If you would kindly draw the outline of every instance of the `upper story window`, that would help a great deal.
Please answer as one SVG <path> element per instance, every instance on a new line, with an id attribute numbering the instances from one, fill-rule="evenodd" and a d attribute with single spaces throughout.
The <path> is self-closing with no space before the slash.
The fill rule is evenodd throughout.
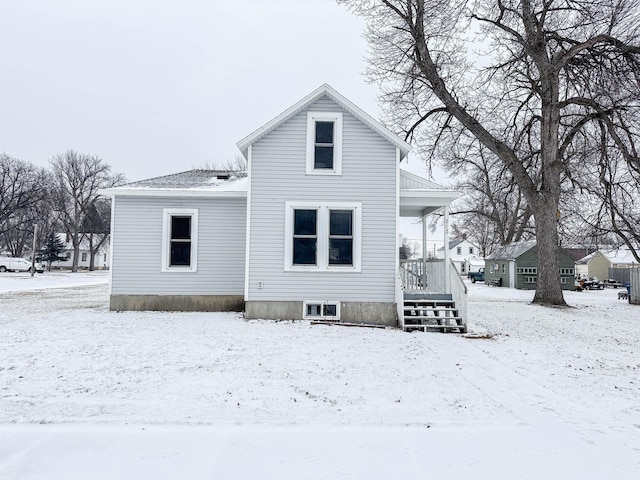
<path id="1" fill-rule="evenodd" d="M 307 136 L 306 169 L 306 174 L 331 175 L 341 175 L 342 169 L 342 113 L 338 112 L 308 112 L 307 117 Z"/>
<path id="2" fill-rule="evenodd" d="M 162 257 L 162 271 L 183 272 L 193 272 L 197 271 L 197 265 L 198 213 L 197 209 L 163 209 L 163 234 Z"/>
<path id="3" fill-rule="evenodd" d="M 461 255 L 462 249 L 461 247 L 457 247 L 456 249 L 456 253 L 457 255 Z"/>
<path id="4" fill-rule="evenodd" d="M 285 270 L 361 271 L 361 203 L 335 203 L 313 204 L 306 202 L 287 202 L 286 206 L 285 251 Z"/>
<path id="5" fill-rule="evenodd" d="M 474 249 L 473 247 L 469 247 L 469 254 L 472 255 L 474 254 Z"/>

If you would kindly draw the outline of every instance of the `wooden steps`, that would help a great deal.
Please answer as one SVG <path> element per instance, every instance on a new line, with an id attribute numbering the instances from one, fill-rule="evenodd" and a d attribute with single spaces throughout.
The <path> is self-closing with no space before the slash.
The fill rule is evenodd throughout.
<path id="1" fill-rule="evenodd" d="M 446 295 L 425 295 L 420 298 L 416 295 L 411 295 L 411 298 L 405 298 L 403 307 L 404 315 L 404 330 L 408 331 L 421 330 L 425 332 L 429 331 L 433 331 L 466 333 L 467 329 L 451 297 Z"/>

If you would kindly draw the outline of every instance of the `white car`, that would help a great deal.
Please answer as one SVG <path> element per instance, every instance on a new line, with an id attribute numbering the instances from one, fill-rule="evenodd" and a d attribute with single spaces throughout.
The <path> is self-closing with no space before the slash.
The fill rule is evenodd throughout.
<path id="1" fill-rule="evenodd" d="M 31 272 L 32 261 L 23 258 L 5 257 L 0 257 L 0 272 Z M 40 273 L 44 273 L 44 264 L 40 262 L 35 262 L 35 268 L 36 272 Z"/>

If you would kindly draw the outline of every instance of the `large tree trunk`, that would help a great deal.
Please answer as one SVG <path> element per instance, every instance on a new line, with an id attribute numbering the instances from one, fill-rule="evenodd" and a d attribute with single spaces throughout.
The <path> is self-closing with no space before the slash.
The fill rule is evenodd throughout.
<path id="1" fill-rule="evenodd" d="M 533 207 L 533 211 L 536 225 L 538 252 L 538 263 L 537 286 L 534 297 L 533 303 L 562 306 L 566 304 L 563 295 L 559 265 L 559 254 L 557 220 L 556 210 L 551 205 L 539 204 Z"/>
<path id="2" fill-rule="evenodd" d="M 557 71 L 545 61 L 546 57 L 541 55 L 540 66 L 542 87 L 541 92 L 542 99 L 541 112 L 541 170 L 542 180 L 538 193 L 529 192 L 529 203 L 532 209 L 536 226 L 536 236 L 538 248 L 538 271 L 536 292 L 532 303 L 561 306 L 566 305 L 563 294 L 561 282 L 559 254 L 558 215 L 558 207 L 560 198 L 561 170 L 561 164 L 558 153 L 560 116 L 558 106 L 558 84 Z"/>

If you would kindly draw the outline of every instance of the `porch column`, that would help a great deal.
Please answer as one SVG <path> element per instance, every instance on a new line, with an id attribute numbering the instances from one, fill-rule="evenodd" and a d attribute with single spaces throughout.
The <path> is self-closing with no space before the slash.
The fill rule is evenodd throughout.
<path id="1" fill-rule="evenodd" d="M 445 205 L 444 210 L 444 260 L 445 264 L 444 268 L 445 288 L 445 293 L 451 293 L 451 286 L 450 271 L 449 264 L 450 266 L 449 238 L 448 234 L 449 220 L 449 207 Z"/>
<path id="2" fill-rule="evenodd" d="M 422 289 L 425 290 L 427 289 L 427 232 L 426 215 L 423 215 L 422 218 L 422 277 Z"/>

